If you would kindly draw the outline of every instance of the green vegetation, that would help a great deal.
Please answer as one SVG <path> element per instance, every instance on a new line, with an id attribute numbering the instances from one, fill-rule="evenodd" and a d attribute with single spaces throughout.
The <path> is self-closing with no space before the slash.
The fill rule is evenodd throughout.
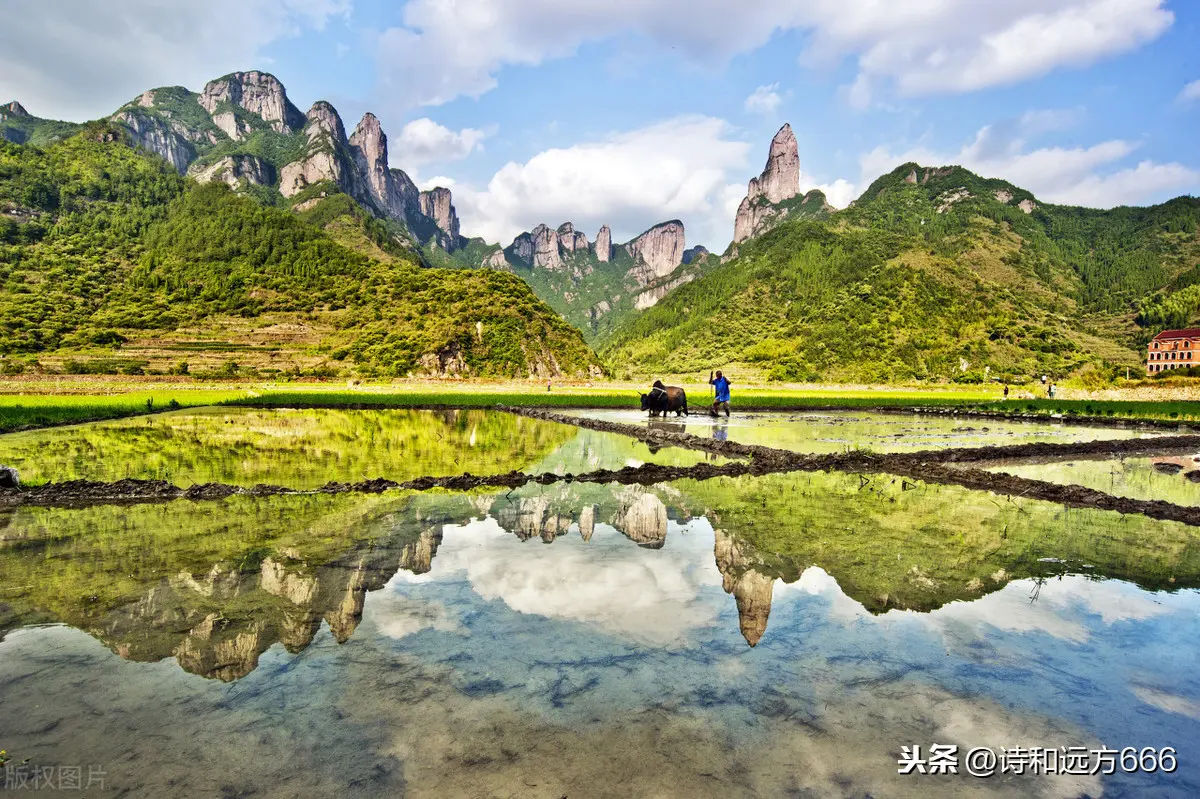
<path id="1" fill-rule="evenodd" d="M 113 481 L 128 478 L 165 480 L 181 486 L 212 482 L 245 486 L 266 483 L 311 490 L 327 483 L 383 478 L 400 482 L 425 475 L 486 474 L 526 469 L 577 435 L 573 427 L 493 411 L 263 410 L 244 408 L 206 408 L 55 430 L 35 431 L 0 437 L 0 463 L 16 467 L 27 484 L 78 479 Z"/>
<path id="2" fill-rule="evenodd" d="M 0 141 L 7 141 L 18 144 L 29 144 L 35 146 L 43 146 L 68 137 L 77 132 L 82 126 L 76 123 L 44 119 L 12 110 L 11 105 L 0 106 Z"/>
<path id="3" fill-rule="evenodd" d="M 1029 500 L 998 501 L 986 493 L 954 487 L 917 485 L 889 476 L 815 473 L 676 482 L 683 507 L 708 517 L 719 536 L 731 536 L 738 558 L 724 569 L 735 573 L 753 570 L 794 583 L 808 566 L 818 566 L 835 578 L 843 591 L 876 613 L 898 608 L 929 611 L 949 602 L 976 599 L 1015 579 L 1052 576 L 1086 566 L 1094 576 L 1127 580 L 1149 590 L 1172 590 L 1200 586 L 1200 537 L 1194 527 L 1093 510 L 1063 510 L 1059 505 Z"/>
<path id="4" fill-rule="evenodd" d="M 67 354 L 73 372 L 147 370 L 147 364 L 132 356 L 73 357 L 75 351 L 126 347 L 128 342 L 222 319 L 255 320 L 270 314 L 270 322 L 307 326 L 324 361 L 313 373 L 400 376 L 413 372 L 514 376 L 538 371 L 584 373 L 597 362 L 579 334 L 537 299 L 522 281 L 506 272 L 421 269 L 418 255 L 403 246 L 392 231 L 342 196 L 326 198 L 302 217 L 240 196 L 219 183 L 198 186 L 186 181 L 160 160 L 126 147 L 119 129 L 97 124 L 70 140 L 42 149 L 0 143 L 0 204 L 20 210 L 0 223 L 0 259 L 11 265 L 0 288 L 0 354 Z M 339 239 L 369 249 L 375 258 L 339 243 Z M 244 373 L 233 361 L 222 367 L 232 376 Z"/>
<path id="5" fill-rule="evenodd" d="M 60 425 L 119 418 L 180 408 L 213 405 L 246 395 L 243 391 L 172 390 L 139 391 L 113 395 L 0 395 L 0 433 Z"/>
<path id="6" fill-rule="evenodd" d="M 697 371 L 733 363 L 756 365 L 771 378 L 790 381 L 833 380 L 872 382 L 947 380 L 971 383 L 994 377 L 1018 382 L 1045 373 L 1062 377 L 1090 369 L 1105 378 L 1122 366 L 1141 367 L 1140 335 L 1129 322 L 1138 301 L 1149 293 L 1200 274 L 1200 200 L 1184 197 L 1152 208 L 1105 211 L 1037 205 L 1030 194 L 1005 182 L 980 178 L 958 167 L 927 170 L 910 163 L 877 180 L 852 207 L 823 220 L 787 218 L 767 234 L 739 245 L 738 258 L 713 268 L 599 340 L 600 354 L 619 371 Z M 1194 296 L 1185 291 L 1142 308 L 1141 324 L 1179 321 L 1195 312 Z"/>

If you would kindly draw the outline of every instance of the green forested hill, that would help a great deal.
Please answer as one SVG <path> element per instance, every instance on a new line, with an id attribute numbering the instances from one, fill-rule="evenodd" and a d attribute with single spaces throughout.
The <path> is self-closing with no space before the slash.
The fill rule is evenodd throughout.
<path id="1" fill-rule="evenodd" d="M 230 373 L 245 371 L 403 375 L 411 372 L 486 375 L 587 372 L 596 360 L 580 336 L 513 275 L 489 271 L 471 272 L 420 268 L 418 255 L 400 246 L 382 224 L 335 190 L 299 214 L 263 205 L 218 183 L 198 185 L 182 177 L 163 160 L 128 147 L 122 128 L 94 123 L 78 135 L 43 148 L 0 142 L 0 263 L 6 264 L 0 289 L 0 352 L 6 371 L 41 368 L 83 371 L 188 369 L 184 362 Z"/>
<path id="2" fill-rule="evenodd" d="M 1003 181 L 983 179 L 959 167 L 930 169 L 908 163 L 876 181 L 853 206 L 823 221 L 789 220 L 767 234 L 739 245 L 739 257 L 669 294 L 658 305 L 625 324 L 600 343 L 600 352 L 614 369 L 694 371 L 732 363 L 752 364 L 774 378 L 792 380 L 982 379 L 985 374 L 1007 378 L 1068 374 L 1091 363 L 1101 367 L 1139 365 L 1144 334 L 1134 324 L 1135 317 L 1145 324 L 1182 320 L 1200 307 L 1194 284 L 1200 284 L 1200 200 L 1185 197 L 1151 208 L 1120 208 L 1108 211 L 1041 205 L 1027 192 Z"/>

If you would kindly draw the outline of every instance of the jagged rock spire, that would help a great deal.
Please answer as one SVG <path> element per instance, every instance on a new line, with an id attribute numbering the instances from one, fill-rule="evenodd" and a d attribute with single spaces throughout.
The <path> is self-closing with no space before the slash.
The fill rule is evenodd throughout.
<path id="1" fill-rule="evenodd" d="M 790 124 L 784 124 L 772 140 L 768 158 L 762 173 L 749 181 L 747 195 L 739 207 L 735 221 L 734 242 L 739 243 L 764 231 L 759 229 L 765 219 L 773 215 L 765 206 L 776 205 L 794 197 L 799 193 L 800 170 L 797 141 Z"/>

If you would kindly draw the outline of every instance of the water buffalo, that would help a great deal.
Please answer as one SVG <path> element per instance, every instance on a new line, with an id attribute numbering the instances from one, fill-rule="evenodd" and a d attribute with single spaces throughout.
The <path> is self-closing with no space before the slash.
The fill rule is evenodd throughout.
<path id="1" fill-rule="evenodd" d="M 664 386 L 661 381 L 655 381 L 649 394 L 640 394 L 641 400 L 641 410 L 650 412 L 650 416 L 666 415 L 670 411 L 675 411 L 677 416 L 688 415 L 686 392 L 681 388 L 673 386 Z"/>

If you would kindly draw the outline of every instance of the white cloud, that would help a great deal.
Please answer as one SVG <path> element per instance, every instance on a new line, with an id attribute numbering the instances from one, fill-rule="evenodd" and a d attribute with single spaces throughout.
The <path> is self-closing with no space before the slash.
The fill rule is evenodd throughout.
<path id="1" fill-rule="evenodd" d="M 759 86 L 744 102 L 744 109 L 748 112 L 769 116 L 775 113 L 782 101 L 781 97 L 777 91 L 779 84 L 775 83 L 767 86 Z"/>
<path id="2" fill-rule="evenodd" d="M 504 243 L 541 222 L 554 225 L 570 220 L 591 237 L 602 224 L 611 225 L 615 241 L 626 241 L 655 223 L 681 217 L 687 227 L 689 243 L 723 244 L 731 237 L 732 213 L 746 190 L 740 181 L 749 174 L 748 160 L 751 144 L 734 139 L 728 123 L 711 117 L 686 116 L 568 147 L 542 151 L 524 163 L 510 162 L 501 168 L 482 191 L 461 183 L 455 187 L 455 203 L 463 220 L 465 233 Z"/>
<path id="3" fill-rule="evenodd" d="M 33 0 L 9 0 L 0 5 L 0 98 L 20 100 L 30 112 L 40 116 L 81 120 L 106 115 L 147 88 L 176 84 L 197 88 L 223 73 L 262 65 L 261 47 L 309 28 L 320 29 L 333 17 L 348 13 L 351 0 L 218 0 L 163 3 L 159 0 L 128 0 L 118 3 L 96 3 L 91 0 L 61 0 L 50 3 Z"/>
<path id="4" fill-rule="evenodd" d="M 881 78 L 893 80 L 903 95 L 917 95 L 938 92 L 967 92 L 992 86 L 1013 84 L 1065 66 L 1084 67 L 1105 57 L 1133 49 L 1160 36 L 1173 22 L 1173 15 L 1163 7 L 1163 0 L 1056 0 L 1034 3 L 1019 0 L 986 8 L 974 2 L 926 2 L 909 4 L 936 11 L 932 14 L 917 15 L 934 24 L 925 30 L 905 30 L 916 39 L 901 35 L 883 37 L 871 43 L 859 58 L 860 76 L 872 83 Z M 869 93 L 860 90 L 859 102 Z"/>
<path id="5" fill-rule="evenodd" d="M 454 131 L 439 124 L 428 118 L 422 118 L 408 122 L 391 143 L 391 165 L 407 170 L 413 170 L 432 163 L 443 163 L 461 160 L 482 147 L 482 143 L 491 132 L 473 128 L 465 128 L 459 131 Z"/>
<path id="6" fill-rule="evenodd" d="M 1200 99 L 1200 79 L 1189 83 L 1182 89 L 1177 97 L 1177 101 L 1181 103 L 1188 103 Z"/>
<path id="7" fill-rule="evenodd" d="M 856 185 L 844 179 L 839 178 L 831 183 L 825 184 L 814 183 L 807 179 L 807 175 L 801 174 L 800 192 L 805 193 L 814 189 L 818 189 L 824 193 L 829 204 L 838 209 L 843 209 L 858 196 Z"/>
<path id="8" fill-rule="evenodd" d="M 868 105 L 881 87 L 907 95 L 968 91 L 1027 80 L 1062 67 L 1079 67 L 1133 49 L 1160 36 L 1175 19 L 1162 0 L 1009 0 L 1000 4 L 968 0 L 779 0 L 769 3 L 731 3 L 726 0 L 515 0 L 501 4 L 486 0 L 411 0 L 403 9 L 402 26 L 386 30 L 377 38 L 383 90 L 414 105 L 441 104 L 462 95 L 477 97 L 495 87 L 499 70 L 508 65 L 534 65 L 571 55 L 583 44 L 627 35 L 639 38 L 708 66 L 762 46 L 776 31 L 797 30 L 808 33 L 802 64 L 832 67 L 848 56 L 857 58 L 858 76 L 846 93 L 853 104 Z"/>
<path id="9" fill-rule="evenodd" d="M 1200 191 L 1200 171 L 1177 163 L 1161 164 L 1146 160 L 1131 168 L 1120 168 L 1119 163 L 1138 149 L 1138 143 L 1121 140 L 1110 140 L 1087 147 L 1049 147 L 1029 149 L 1024 135 L 1000 132 L 996 127 L 987 126 L 979 130 L 974 140 L 956 152 L 939 151 L 921 147 L 896 152 L 880 146 L 860 157 L 863 186 L 909 160 L 928 166 L 957 164 L 986 177 L 1000 177 L 1031 191 L 1043 201 L 1101 208 L 1161 201 L 1182 193 Z"/>
<path id="10" fill-rule="evenodd" d="M 455 179 L 451 177 L 439 175 L 428 178 L 419 179 L 410 175 L 420 190 L 425 191 L 438 187 L 448 188 L 452 189 L 457 183 Z"/>
<path id="11" fill-rule="evenodd" d="M 485 600 L 500 600 L 517 612 L 549 618 L 583 622 L 637 642 L 658 646 L 686 644 L 698 628 L 713 627 L 726 597 L 702 590 L 721 580 L 711 556 L 697 564 L 697 551 L 671 545 L 649 557 L 608 525 L 598 525 L 592 541 L 586 544 L 573 535 L 546 547 L 539 541 L 522 542 L 490 517 L 460 526 L 445 525 L 444 537 L 430 573 L 434 580 L 464 571 L 474 591 Z M 384 628 L 411 634 L 416 623 L 433 626 L 431 619 L 451 629 L 456 621 L 425 609 L 416 620 L 410 607 L 397 602 L 398 616 Z M 693 521 L 687 531 L 711 535 L 706 521 Z M 671 523 L 667 539 L 679 538 L 685 531 Z M 607 547 L 601 557 L 596 554 L 597 547 Z M 619 538 L 614 547 L 605 543 Z"/>

